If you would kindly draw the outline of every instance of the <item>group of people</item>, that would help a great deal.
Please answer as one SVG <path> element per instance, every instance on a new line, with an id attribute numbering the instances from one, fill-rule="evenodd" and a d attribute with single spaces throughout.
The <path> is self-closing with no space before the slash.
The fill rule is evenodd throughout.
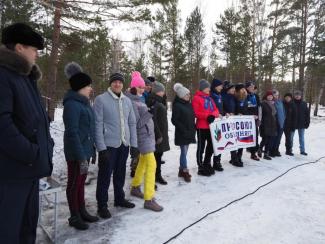
<path id="1" fill-rule="evenodd" d="M 81 230 L 89 229 L 88 223 L 96 222 L 100 219 L 87 211 L 84 197 L 85 185 L 89 164 L 98 162 L 98 174 L 96 191 L 97 211 L 99 217 L 106 219 L 112 217 L 108 207 L 108 191 L 112 174 L 114 190 L 114 207 L 134 208 L 135 204 L 125 198 L 124 186 L 126 176 L 127 158 L 131 155 L 131 186 L 130 195 L 144 200 L 144 208 L 157 212 L 163 211 L 163 207 L 155 200 L 156 183 L 163 185 L 168 184 L 162 174 L 163 154 L 170 149 L 168 133 L 167 99 L 164 85 L 151 77 L 144 79 L 138 71 L 132 72 L 130 85 L 124 93 L 125 79 L 122 73 L 113 73 L 109 78 L 107 90 L 95 98 L 92 106 L 90 102 L 93 80 L 78 63 L 72 62 L 65 66 L 65 74 L 71 87 L 66 93 L 63 100 L 64 141 L 64 152 L 67 163 L 67 174 L 68 178 L 66 192 L 70 212 L 69 225 Z M 35 243 L 38 214 L 38 201 L 39 179 L 51 175 L 53 167 L 52 160 L 54 143 L 50 135 L 48 116 L 41 102 L 36 82 L 42 75 L 36 63 L 37 51 L 44 48 L 44 39 L 28 25 L 17 23 L 4 28 L 1 42 L 5 45 L 0 48 L 0 182 L 0 218 L 7 220 L 0 222 L 0 238 L 3 243 Z M 301 92 L 287 93 L 282 101 L 277 90 L 267 91 L 260 102 L 255 84 L 251 81 L 237 84 L 213 78 L 211 84 L 206 80 L 199 80 L 198 89 L 191 100 L 191 91 L 180 83 L 174 85 L 175 97 L 173 101 L 171 122 L 175 127 L 175 143 L 180 149 L 178 176 L 186 182 L 191 182 L 187 156 L 190 144 L 197 144 L 196 158 L 199 176 L 211 176 L 217 171 L 223 171 L 220 155 L 214 155 L 209 125 L 217 119 L 230 116 L 251 115 L 255 117 L 256 131 L 263 139 L 256 146 L 248 149 L 251 159 L 259 161 L 262 156 L 267 160 L 280 156 L 279 147 L 283 131 L 286 138 L 286 154 L 292 156 L 294 131 L 298 130 L 301 155 L 307 155 L 304 144 L 304 131 L 309 125 L 310 119 L 307 104 L 303 101 Z M 231 164 L 238 167 L 243 167 L 243 148 L 231 152 Z"/>

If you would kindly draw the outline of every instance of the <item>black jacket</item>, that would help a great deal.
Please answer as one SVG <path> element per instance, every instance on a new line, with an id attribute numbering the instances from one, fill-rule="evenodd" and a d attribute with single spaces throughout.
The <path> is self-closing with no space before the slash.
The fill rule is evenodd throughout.
<path id="1" fill-rule="evenodd" d="M 295 100 L 294 98 L 294 103 L 296 107 L 296 113 L 297 111 L 296 117 L 295 129 L 306 129 L 309 127 L 310 121 L 310 112 L 305 101 L 299 100 Z"/>
<path id="2" fill-rule="evenodd" d="M 293 101 L 292 101 L 288 103 L 285 100 L 283 103 L 284 105 L 286 117 L 284 124 L 284 131 L 294 131 L 296 127 L 296 107 Z"/>
<path id="3" fill-rule="evenodd" d="M 272 115 L 272 110 L 269 104 L 268 105 L 266 101 L 264 101 L 261 103 L 262 111 L 262 118 L 260 128 L 260 133 L 261 137 L 268 136 L 276 136 L 277 134 L 277 122 L 276 115 Z"/>
<path id="4" fill-rule="evenodd" d="M 41 74 L 37 66 L 31 67 L 25 59 L 14 52 L 1 46 L 0 51 L 0 181 L 31 180 L 37 179 L 51 175 L 52 169 L 53 140 L 50 136 L 48 116 L 41 102 L 40 95 L 37 88 L 36 80 L 40 78 Z"/>
<path id="5" fill-rule="evenodd" d="M 248 107 L 247 100 L 241 101 L 240 101 L 236 99 L 235 111 L 235 115 L 247 115 L 248 113 Z"/>
<path id="6" fill-rule="evenodd" d="M 191 103 L 184 100 L 176 96 L 172 107 L 172 116 L 171 120 L 173 124 L 175 127 L 175 145 L 187 145 L 196 142 L 195 137 L 196 129 L 194 112 Z"/>
<path id="7" fill-rule="evenodd" d="M 149 109 L 153 114 L 154 127 L 156 143 L 159 138 L 163 138 L 162 142 L 160 144 L 156 144 L 156 152 L 165 152 L 170 150 L 168 132 L 168 128 L 167 109 L 165 105 L 164 106 L 165 99 L 162 97 L 158 96 L 154 94 L 150 94 L 147 101 L 147 105 Z"/>

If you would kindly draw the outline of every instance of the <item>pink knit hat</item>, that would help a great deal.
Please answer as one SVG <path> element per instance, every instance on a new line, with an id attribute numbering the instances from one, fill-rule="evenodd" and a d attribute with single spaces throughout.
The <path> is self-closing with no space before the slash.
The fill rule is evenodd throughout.
<path id="1" fill-rule="evenodd" d="M 137 71 L 133 71 L 135 72 L 132 72 L 131 77 L 131 81 L 130 86 L 131 88 L 136 87 L 145 87 L 145 83 L 143 78 L 141 77 L 141 73 Z"/>

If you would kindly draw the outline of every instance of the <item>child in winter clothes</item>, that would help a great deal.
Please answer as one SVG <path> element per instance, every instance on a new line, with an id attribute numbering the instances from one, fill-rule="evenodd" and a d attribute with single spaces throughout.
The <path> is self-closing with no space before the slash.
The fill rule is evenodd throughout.
<path id="1" fill-rule="evenodd" d="M 266 146 L 265 147 L 264 159 L 271 160 L 270 153 L 272 142 L 272 141 L 277 134 L 277 126 L 276 109 L 274 103 L 272 90 L 268 91 L 267 91 L 265 95 L 261 104 L 262 108 L 262 118 L 260 128 L 260 134 L 262 138 L 262 141 L 260 147 Z"/>
<path id="2" fill-rule="evenodd" d="M 205 80 L 201 80 L 199 83 L 199 90 L 195 94 L 192 103 L 193 108 L 196 119 L 197 136 L 198 140 L 197 151 L 198 174 L 204 176 L 210 176 L 214 174 L 214 170 L 211 165 L 211 158 L 213 154 L 213 148 L 209 124 L 213 122 L 219 115 L 218 109 L 210 96 L 210 86 L 209 82 Z M 205 156 L 203 161 L 203 155 L 205 149 Z M 206 142 L 207 144 L 205 148 Z"/>
<path id="3" fill-rule="evenodd" d="M 98 218 L 89 214 L 85 208 L 84 191 L 85 180 L 86 180 L 90 158 L 93 157 L 93 163 L 95 162 L 94 135 L 95 122 L 94 118 L 94 114 L 89 102 L 89 97 L 92 91 L 91 85 L 92 79 L 86 74 L 82 72 L 82 68 L 76 63 L 72 62 L 65 66 L 65 73 L 69 80 L 71 88 L 65 95 L 63 103 L 64 104 L 63 119 L 65 127 L 64 138 L 64 151 L 67 162 L 68 178 L 66 193 L 71 216 L 69 219 L 69 225 L 81 230 L 86 230 L 89 226 L 83 221 L 92 222 L 96 222 Z"/>
<path id="4" fill-rule="evenodd" d="M 248 106 L 246 98 L 247 98 L 247 92 L 245 88 L 244 84 L 240 83 L 235 86 L 235 92 L 236 90 L 235 96 L 236 100 L 235 115 L 247 115 L 247 112 Z M 243 149 L 241 148 L 236 151 L 232 151 L 231 154 L 231 164 L 232 164 L 237 167 L 243 167 L 242 157 L 243 151 Z"/>
<path id="5" fill-rule="evenodd" d="M 284 129 L 285 139 L 286 155 L 293 156 L 292 150 L 293 144 L 293 139 L 292 134 L 294 133 L 296 126 L 296 107 L 293 101 L 293 97 L 291 93 L 288 93 L 284 95 L 284 102 L 285 114 Z"/>
<path id="6" fill-rule="evenodd" d="M 167 185 L 167 181 L 162 177 L 161 172 L 162 159 L 163 153 L 170 150 L 168 134 L 168 127 L 167 110 L 165 96 L 165 87 L 160 82 L 156 81 L 153 83 L 151 95 L 149 95 L 147 104 L 150 110 L 153 114 L 153 118 L 155 129 L 156 148 L 155 155 L 156 160 L 157 164 L 156 173 L 156 182 L 157 182 L 163 185 Z"/>
<path id="7" fill-rule="evenodd" d="M 156 161 L 154 156 L 155 146 L 154 123 L 153 125 L 152 114 L 148 110 L 147 106 L 143 102 L 141 97 L 142 97 L 145 87 L 145 83 L 139 72 L 136 71 L 132 73 L 131 87 L 130 94 L 126 95 L 131 99 L 133 106 L 137 123 L 136 127 L 137 129 L 138 151 L 140 152 L 138 165 L 137 165 L 134 178 L 133 177 L 132 182 L 131 195 L 138 197 L 145 200 L 144 204 L 144 208 L 149 209 L 155 211 L 162 211 L 163 207 L 158 204 L 154 199 L 155 189 L 155 181 Z M 140 185 L 145 177 L 144 190 L 144 195 L 141 191 Z"/>
<path id="8" fill-rule="evenodd" d="M 193 109 L 190 100 L 190 91 L 180 83 L 176 83 L 174 86 L 174 90 L 176 94 L 173 104 L 172 109 L 172 117 L 171 121 L 175 127 L 175 145 L 179 145 L 181 150 L 180 161 L 180 165 L 179 170 L 178 177 L 183 177 L 186 182 L 191 182 L 191 176 L 187 167 L 187 155 L 189 144 L 196 142 L 195 137 L 196 128 L 195 127 L 195 118 Z"/>
<path id="9" fill-rule="evenodd" d="M 219 112 L 219 116 L 224 115 L 223 110 L 222 92 L 223 88 L 223 82 L 215 78 L 212 82 L 211 85 L 211 96 L 216 105 L 217 108 Z M 213 169 L 217 171 L 223 171 L 223 168 L 220 161 L 221 161 L 221 154 L 218 155 L 213 157 Z"/>

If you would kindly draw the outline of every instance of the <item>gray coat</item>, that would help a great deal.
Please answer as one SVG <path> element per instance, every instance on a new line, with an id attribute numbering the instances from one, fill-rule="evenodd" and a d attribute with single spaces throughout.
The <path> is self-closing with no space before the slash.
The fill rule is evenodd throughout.
<path id="1" fill-rule="evenodd" d="M 109 88 L 108 91 L 96 97 L 94 102 L 95 122 L 95 141 L 98 152 L 104 150 L 108 147 L 118 148 L 123 144 L 127 146 L 137 147 L 136 120 L 131 100 L 122 93 L 120 97 L 116 96 Z"/>
<path id="2" fill-rule="evenodd" d="M 128 93 L 127 95 L 132 101 L 137 123 L 137 129 L 138 149 L 141 154 L 151 153 L 150 152 L 155 152 L 155 140 L 154 127 L 153 118 L 152 120 L 153 114 L 149 113 L 148 109 L 146 105 L 141 99 L 141 97 L 134 95 Z"/>

